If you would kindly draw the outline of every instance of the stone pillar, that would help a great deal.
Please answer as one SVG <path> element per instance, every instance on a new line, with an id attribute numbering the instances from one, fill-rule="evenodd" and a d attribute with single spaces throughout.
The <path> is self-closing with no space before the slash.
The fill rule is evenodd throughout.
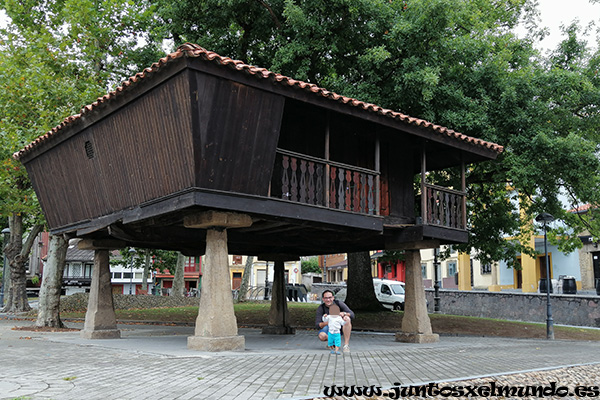
<path id="1" fill-rule="evenodd" d="M 471 282 L 471 264 L 470 255 L 467 253 L 460 252 L 458 256 L 458 289 L 468 291 L 472 289 Z"/>
<path id="2" fill-rule="evenodd" d="M 109 251 L 105 249 L 95 250 L 94 257 L 94 267 L 92 273 L 92 279 L 87 312 L 86 313 L 84 328 L 80 334 L 82 338 L 91 339 L 107 339 L 120 338 L 120 332 L 117 328 L 116 323 L 116 318 L 112 295 L 111 277 L 109 265 Z"/>
<path id="3" fill-rule="evenodd" d="M 195 335 L 188 338 L 188 348 L 197 350 L 208 351 L 245 350 L 245 337 L 238 334 L 236 318 L 234 312 L 228 258 L 227 235 L 226 228 L 250 226 L 252 222 L 250 217 L 246 215 L 210 211 L 203 213 L 186 217 L 184 221 L 184 226 L 192 228 L 202 228 L 207 229 L 206 238 L 206 261 L 203 267 L 202 292 L 200 299 L 198 316 L 196 320 Z"/>
<path id="4" fill-rule="evenodd" d="M 431 323 L 427 311 L 426 301 L 422 278 L 420 262 L 420 250 L 405 250 L 406 271 L 405 282 L 405 305 L 404 316 L 402 322 L 402 330 L 395 335 L 396 341 L 415 343 L 430 343 L 439 341 L 439 335 L 432 332 Z"/>
<path id="5" fill-rule="evenodd" d="M 274 260 L 274 277 L 273 283 L 271 305 L 268 322 L 270 324 L 262 330 L 262 334 L 276 334 L 280 335 L 285 334 L 295 334 L 295 329 L 289 325 L 289 313 L 287 305 L 286 286 L 284 280 L 285 272 L 284 261 L 285 257 L 279 258 L 275 260 L 274 257 L 269 257 L 270 260 Z"/>

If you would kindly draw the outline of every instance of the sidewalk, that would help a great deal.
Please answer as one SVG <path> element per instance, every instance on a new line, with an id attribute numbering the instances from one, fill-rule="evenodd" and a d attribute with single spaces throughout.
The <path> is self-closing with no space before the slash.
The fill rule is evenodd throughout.
<path id="1" fill-rule="evenodd" d="M 11 330 L 15 326 L 32 326 L 33 321 L 0 319 L 0 400 L 17 398 L 66 400 L 95 399 L 109 400 L 116 399 L 299 399 L 322 397 L 325 386 L 375 385 L 384 388 L 402 385 L 461 380 L 589 364 L 600 363 L 599 343 L 587 342 L 485 338 L 477 337 L 442 337 L 438 344 L 410 344 L 395 342 L 392 334 L 352 333 L 351 354 L 341 356 L 330 355 L 323 344 L 316 339 L 314 331 L 298 331 L 296 335 L 284 336 L 263 335 L 257 329 L 239 329 L 246 339 L 246 352 L 205 353 L 186 349 L 187 337 L 193 335 L 193 328 L 185 326 L 120 325 L 122 340 L 83 340 L 77 332 L 46 333 Z M 82 328 L 81 323 L 66 323 L 69 327 Z M 565 385 L 575 382 L 558 382 Z"/>

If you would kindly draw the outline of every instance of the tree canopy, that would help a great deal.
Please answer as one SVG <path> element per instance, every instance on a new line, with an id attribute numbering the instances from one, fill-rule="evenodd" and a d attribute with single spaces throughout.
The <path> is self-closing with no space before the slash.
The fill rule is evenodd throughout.
<path id="1" fill-rule="evenodd" d="M 560 239 L 561 248 L 569 251 L 579 245 L 576 235 L 587 229 L 597 240 L 600 236 L 600 223 L 594 210 L 600 203 L 600 165 L 598 157 L 600 128 L 600 53 L 584 41 L 582 28 L 575 24 L 565 27 L 563 42 L 549 54 L 541 54 L 533 45 L 545 35 L 538 23 L 534 0 L 220 0 L 182 1 L 148 0 L 143 2 L 54 0 L 45 2 L 5 0 L 0 3 L 19 28 L 11 39 L 3 32 L 2 51 L 27 61 L 19 65 L 16 59 L 0 67 L 0 82 L 13 93 L 22 93 L 29 99 L 20 106 L 10 102 L 12 96 L 5 94 L 2 103 L 11 105 L 2 122 L 2 135 L 13 135 L 2 146 L 2 159 L 11 162 L 9 155 L 35 133 L 39 134 L 110 85 L 157 57 L 157 49 L 165 43 L 195 42 L 212 51 L 322 86 L 334 91 L 450 127 L 462 133 L 502 144 L 506 149 L 497 161 L 474 165 L 468 169 L 470 242 L 461 249 L 476 248 L 483 262 L 505 260 L 512 262 L 518 252 L 532 251 L 515 242 L 507 242 L 503 239 L 529 233 L 534 216 L 545 210 L 563 222 L 556 225 L 551 237 Z M 458 188 L 456 170 L 430 174 L 429 179 Z M 527 23 L 531 33 L 523 39 L 516 36 L 513 29 L 521 20 Z M 591 213 L 575 214 L 567 211 L 586 203 L 592 204 Z M 22 173 L 14 163 L 3 168 L 14 180 Z M 18 202 L 25 203 L 25 195 L 18 195 Z M 10 72 L 9 66 L 25 78 Z"/>
<path id="2" fill-rule="evenodd" d="M 11 230 L 11 237 L 5 252 L 11 267 L 11 287 L 6 311 L 27 311 L 25 262 L 34 237 L 42 227 L 44 219 L 24 168 L 11 157 L 14 152 L 60 123 L 65 117 L 77 113 L 83 105 L 91 103 L 114 83 L 140 68 L 137 61 L 145 65 L 150 61 L 145 56 L 152 52 L 152 59 L 157 58 L 154 46 L 140 47 L 136 44 L 144 33 L 151 14 L 145 4 L 134 4 L 128 1 L 86 1 L 58 0 L 41 2 L 30 0 L 21 1 L 1 0 L 0 7 L 10 19 L 6 28 L 0 29 L 0 49 L 2 56 L 0 67 L 0 139 L 0 216 L 6 219 Z M 30 237 L 21 245 L 28 230 Z"/>
<path id="3" fill-rule="evenodd" d="M 188 40 L 225 55 L 325 87 L 344 95 L 371 102 L 446 126 L 465 134 L 502 144 L 506 149 L 497 161 L 474 165 L 468 169 L 470 241 L 460 249 L 476 248 L 483 262 L 503 260 L 513 263 L 516 253 L 533 251 L 517 241 L 507 242 L 505 238 L 531 234 L 533 217 L 544 210 L 563 222 L 551 232 L 554 239 L 561 238 L 560 248 L 568 252 L 581 244 L 576 235 L 585 230 L 600 239 L 600 226 L 594 212 L 576 215 L 567 211 L 585 203 L 600 206 L 600 164 L 598 160 L 600 116 L 599 53 L 592 50 L 582 37 L 583 30 L 575 23 L 565 28 L 563 41 L 548 55 L 541 54 L 533 45 L 546 34 L 539 24 L 535 1 L 522 0 L 477 1 L 421 0 L 279 0 L 248 2 L 240 0 L 170 1 L 154 0 L 161 25 L 159 31 L 179 44 Z M 456 171 L 430 174 L 429 179 L 459 188 Z M 519 22 L 527 24 L 531 34 L 525 38 L 518 38 L 513 31 Z"/>

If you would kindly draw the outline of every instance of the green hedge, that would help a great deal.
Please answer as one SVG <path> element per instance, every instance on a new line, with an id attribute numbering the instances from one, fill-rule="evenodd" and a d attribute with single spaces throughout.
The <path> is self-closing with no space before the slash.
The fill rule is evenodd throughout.
<path id="1" fill-rule="evenodd" d="M 200 297 L 178 297 L 164 296 L 142 295 L 133 295 L 113 294 L 113 300 L 115 309 L 131 309 L 169 307 L 190 306 L 198 306 Z M 69 296 L 62 296 L 60 302 L 60 311 L 83 311 L 87 310 L 89 293 L 77 293 Z"/>

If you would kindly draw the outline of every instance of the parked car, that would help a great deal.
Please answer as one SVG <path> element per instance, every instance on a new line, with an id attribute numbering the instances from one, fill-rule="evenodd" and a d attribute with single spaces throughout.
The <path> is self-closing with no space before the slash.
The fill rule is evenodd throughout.
<path id="1" fill-rule="evenodd" d="M 383 306 L 392 310 L 403 310 L 404 308 L 405 297 L 404 282 L 375 278 L 374 277 L 373 282 L 375 293 L 377 298 Z M 347 290 L 345 287 L 335 293 L 335 298 L 339 300 L 345 301 Z"/>

